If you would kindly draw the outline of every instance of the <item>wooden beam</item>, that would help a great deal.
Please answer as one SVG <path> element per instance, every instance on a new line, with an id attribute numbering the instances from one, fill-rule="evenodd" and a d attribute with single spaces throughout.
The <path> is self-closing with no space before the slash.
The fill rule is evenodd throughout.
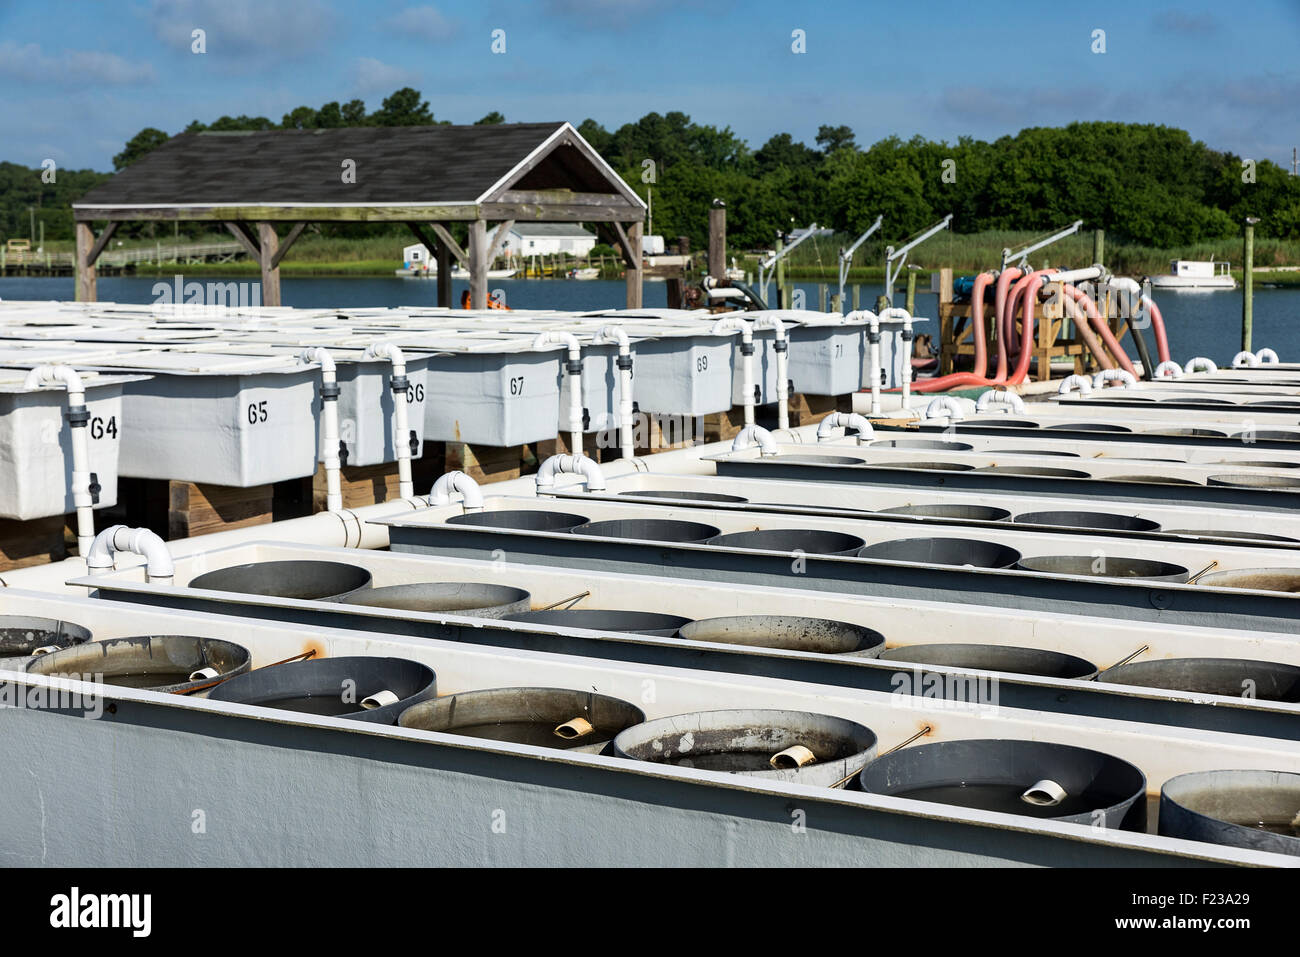
<path id="1" fill-rule="evenodd" d="M 446 243 L 438 243 L 436 247 L 437 263 L 437 305 L 442 308 L 451 308 L 453 304 L 452 252 Z"/>
<path id="2" fill-rule="evenodd" d="M 252 259 L 260 261 L 261 253 L 257 239 L 242 222 L 230 221 L 225 224 L 230 232 L 243 246 Z"/>
<path id="3" fill-rule="evenodd" d="M 634 261 L 627 266 L 625 274 L 626 278 L 626 308 L 631 309 L 640 309 L 643 305 L 643 277 L 641 249 L 642 245 L 643 223 L 639 220 L 630 224 L 626 234 L 626 238 L 632 248 L 636 250 Z"/>
<path id="4" fill-rule="evenodd" d="M 451 253 L 455 256 L 457 260 L 466 270 L 470 269 L 469 256 L 466 251 L 461 248 L 444 224 L 433 221 L 431 226 L 441 242 L 446 244 Z"/>
<path id="5" fill-rule="evenodd" d="M 716 204 L 709 209 L 708 224 L 708 251 L 707 258 L 709 275 L 718 282 L 726 279 L 726 265 L 725 261 L 726 243 L 726 209 L 724 205 Z"/>
<path id="6" fill-rule="evenodd" d="M 511 219 L 499 223 L 494 235 L 490 248 L 487 254 L 487 261 L 489 265 L 495 260 L 515 223 L 515 220 Z"/>
<path id="7" fill-rule="evenodd" d="M 95 268 L 90 255 L 94 242 L 94 232 L 89 222 L 76 222 L 75 227 L 75 269 L 76 273 L 75 294 L 76 301 L 95 302 L 97 297 Z"/>
<path id="8" fill-rule="evenodd" d="M 491 204 L 521 204 L 528 205 L 612 208 L 635 215 L 640 210 L 635 204 L 629 203 L 625 197 L 615 193 L 576 192 L 566 189 L 554 189 L 552 190 L 508 190 L 492 198 Z"/>
<path id="9" fill-rule="evenodd" d="M 89 252 L 87 259 L 88 265 L 93 266 L 116 231 L 119 224 L 115 221 L 110 221 L 93 245 Z"/>
<path id="10" fill-rule="evenodd" d="M 488 263 L 487 254 L 486 221 L 479 219 L 470 224 L 469 242 L 471 309 L 487 309 L 487 275 Z"/>
<path id="11" fill-rule="evenodd" d="M 285 238 L 280 242 L 278 250 L 275 253 L 272 260 L 272 266 L 277 269 L 280 263 L 290 248 L 300 236 L 308 224 L 304 222 L 300 222 L 295 224 Z"/>
<path id="12" fill-rule="evenodd" d="M 75 221 L 207 221 L 342 222 L 471 221 L 481 215 L 480 205 L 473 203 L 458 205 L 367 206 L 361 205 L 315 206 L 249 204 L 160 206 L 156 207 L 73 207 Z"/>
<path id="13" fill-rule="evenodd" d="M 507 203 L 494 203 L 483 203 L 480 207 L 483 217 L 488 220 L 514 219 L 520 221 L 557 222 L 602 222 L 627 221 L 632 217 L 644 215 L 644 211 L 630 204 L 618 207 Z"/>
<path id="14" fill-rule="evenodd" d="M 281 306 L 281 293 L 277 254 L 279 242 L 274 223 L 268 222 L 258 222 L 262 288 L 262 302 L 264 306 L 277 307 Z"/>
<path id="15" fill-rule="evenodd" d="M 618 222 L 611 223 L 619 248 L 620 247 L 626 265 L 639 264 L 640 260 L 639 250 L 634 251 L 628 234 L 624 229 L 622 223 Z"/>

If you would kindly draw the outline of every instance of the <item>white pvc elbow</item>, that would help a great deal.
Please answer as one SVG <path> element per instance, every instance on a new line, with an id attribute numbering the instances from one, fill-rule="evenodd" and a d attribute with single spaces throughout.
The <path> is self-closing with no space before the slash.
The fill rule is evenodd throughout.
<path id="1" fill-rule="evenodd" d="M 540 490 L 554 487 L 559 474 L 575 474 L 583 476 L 586 491 L 605 491 L 607 486 L 603 473 L 597 463 L 584 455 L 557 454 L 549 457 L 541 464 L 536 477 L 536 488 Z"/>
<path id="2" fill-rule="evenodd" d="M 1077 390 L 1083 395 L 1089 395 L 1093 389 L 1092 381 L 1084 375 L 1073 374 L 1064 379 L 1058 388 L 1058 395 L 1067 395 Z"/>
<path id="3" fill-rule="evenodd" d="M 1178 363 L 1167 360 L 1160 363 L 1155 369 L 1153 374 L 1155 379 L 1165 378 L 1180 379 L 1183 375 L 1183 369 Z"/>
<path id="4" fill-rule="evenodd" d="M 1213 361 L 1206 357 L 1197 356 L 1189 360 L 1184 367 L 1184 370 L 1188 375 L 1198 371 L 1203 371 L 1214 373 L 1218 371 L 1218 367 Z"/>
<path id="5" fill-rule="evenodd" d="M 827 440 L 836 428 L 852 428 L 857 430 L 857 435 L 858 444 L 873 437 L 874 431 L 870 421 L 859 413 L 851 413 L 833 412 L 828 415 L 819 423 L 816 435 L 818 443 Z"/>
<path id="6" fill-rule="evenodd" d="M 982 414 L 989 411 L 990 407 L 997 405 L 1007 406 L 1012 411 L 1018 414 L 1025 414 L 1026 408 L 1023 399 L 1017 394 L 1013 392 L 990 389 L 981 394 L 977 402 L 977 412 Z"/>
<path id="7" fill-rule="evenodd" d="M 1257 351 L 1255 354 L 1259 364 L 1275 364 L 1280 362 L 1278 354 L 1270 348 L 1265 347 Z"/>
<path id="8" fill-rule="evenodd" d="M 1137 385 L 1136 377 L 1125 370 L 1115 368 L 1099 371 L 1092 380 L 1093 387 L 1099 389 L 1104 388 L 1108 382 L 1119 382 L 1122 388 L 1129 388 Z"/>
<path id="9" fill-rule="evenodd" d="M 115 569 L 115 557 L 117 552 L 125 552 L 142 556 L 146 561 L 146 575 L 149 582 L 168 584 L 174 579 L 174 563 L 166 544 L 158 535 L 148 529 L 134 528 L 119 524 L 109 527 L 96 536 L 86 557 L 87 566 L 91 575 L 103 575 Z"/>
<path id="10" fill-rule="evenodd" d="M 924 418 L 931 419 L 947 417 L 952 421 L 956 421 L 965 417 L 965 412 L 962 406 L 954 397 L 945 395 L 937 397 L 926 406 Z"/>
<path id="11" fill-rule="evenodd" d="M 770 431 L 760 426 L 754 425 L 747 425 L 733 438 L 732 451 L 739 451 L 757 444 L 760 449 L 760 456 L 776 456 L 779 450 L 774 437 Z"/>
<path id="12" fill-rule="evenodd" d="M 485 505 L 479 484 L 464 472 L 456 470 L 444 474 L 436 480 L 426 500 L 431 507 L 451 504 L 453 493 L 461 493 L 465 512 L 481 511 Z"/>
<path id="13" fill-rule="evenodd" d="M 37 389 L 42 385 L 60 383 L 64 385 L 70 396 L 79 395 L 84 396 L 85 387 L 78 373 L 70 367 L 65 365 L 47 365 L 38 366 L 29 371 L 24 381 L 24 389 L 31 390 Z"/>

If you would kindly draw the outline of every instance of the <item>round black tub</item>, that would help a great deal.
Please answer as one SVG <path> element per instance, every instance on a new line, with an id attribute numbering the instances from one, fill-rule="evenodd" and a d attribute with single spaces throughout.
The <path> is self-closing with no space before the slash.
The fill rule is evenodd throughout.
<path id="1" fill-rule="evenodd" d="M 1021 558 L 1020 554 L 1016 549 L 996 543 L 972 539 L 935 537 L 902 539 L 878 543 L 864 547 L 857 553 L 859 557 L 880 561 L 895 561 L 986 568 L 1010 568 Z"/>
<path id="2" fill-rule="evenodd" d="M 1266 770 L 1215 770 L 1187 773 L 1168 779 L 1161 789 L 1158 831 L 1161 835 L 1300 857 L 1300 774 Z"/>
<path id="3" fill-rule="evenodd" d="M 1017 567 L 1023 570 L 1049 574 L 1071 575 L 1101 578 L 1136 579 L 1184 583 L 1190 575 L 1188 569 L 1173 563 L 1152 560 L 1112 556 L 1094 557 L 1090 555 L 1075 556 L 1037 556 L 1020 560 Z"/>
<path id="4" fill-rule="evenodd" d="M 499 618 L 509 614 L 530 609 L 531 594 L 526 590 L 505 585 L 458 582 L 423 582 L 372 588 L 333 601 L 360 606 L 437 614 L 442 613 L 487 618 Z"/>
<path id="5" fill-rule="evenodd" d="M 680 637 L 691 640 L 831 654 L 850 654 L 860 657 L 876 657 L 884 647 L 884 636 L 872 629 L 856 624 L 834 620 L 788 615 L 743 615 L 701 619 L 682 626 L 679 632 Z"/>
<path id="6" fill-rule="evenodd" d="M 54 619 L 14 615 L 0 615 L 0 658 L 21 657 L 91 641 L 93 636 L 88 629 L 75 623 Z"/>
<path id="7" fill-rule="evenodd" d="M 1145 532 L 1157 531 L 1161 528 L 1158 523 L 1151 520 L 1128 515 L 1102 512 L 1064 510 L 1060 511 L 1039 511 L 1023 513 L 1015 517 L 1014 522 L 1020 524 L 1031 524 L 1057 526 L 1067 528 Z"/>
<path id="8" fill-rule="evenodd" d="M 223 568 L 200 575 L 190 581 L 187 587 L 270 597 L 308 600 L 337 600 L 371 587 L 372 574 L 361 567 L 338 562 L 306 560 L 288 560 L 251 563 Z"/>
<path id="9" fill-rule="evenodd" d="M 1054 678 L 1075 679 L 1089 679 L 1097 675 L 1097 666 L 1083 658 L 1059 652 L 1014 646 L 952 643 L 906 645 L 881 653 L 880 659 L 920 664 L 938 665 L 966 669 L 994 671 Z"/>
<path id="10" fill-rule="evenodd" d="M 80 675 L 86 680 L 101 673 L 106 684 L 161 692 L 187 694 L 228 678 L 232 679 L 247 672 L 251 664 L 251 654 L 242 646 L 226 640 L 182 635 L 159 635 L 120 638 L 72 646 L 33 659 L 27 666 L 28 672 L 45 675 Z"/>
<path id="11" fill-rule="evenodd" d="M 578 609 L 551 609 L 547 610 L 514 612 L 503 616 L 504 620 L 518 622 L 602 631 L 669 637 L 675 635 L 680 628 L 691 623 L 690 618 L 664 613 L 630 610 Z"/>
<path id="12" fill-rule="evenodd" d="M 828 555 L 854 555 L 864 544 L 864 540 L 851 534 L 813 529 L 787 529 L 781 528 L 728 533 L 711 538 L 706 544 L 733 548 L 766 550 L 786 552 L 800 551 L 805 553 Z"/>
<path id="13" fill-rule="evenodd" d="M 619 519 L 589 522 L 569 530 L 572 534 L 638 540 L 679 543 L 699 543 L 718 535 L 720 530 L 708 524 L 687 521 L 663 519 Z"/>
<path id="14" fill-rule="evenodd" d="M 445 520 L 447 524 L 531 531 L 566 531 L 589 521 L 586 516 L 565 512 L 521 509 L 515 510 L 504 509 L 498 510 L 468 513 L 453 516 Z"/>
<path id="15" fill-rule="evenodd" d="M 1167 658 L 1119 665 L 1101 673 L 1098 680 L 1107 683 L 1229 696 L 1256 698 L 1260 700 L 1291 702 L 1300 701 L 1300 667 L 1276 662 L 1229 658 Z"/>

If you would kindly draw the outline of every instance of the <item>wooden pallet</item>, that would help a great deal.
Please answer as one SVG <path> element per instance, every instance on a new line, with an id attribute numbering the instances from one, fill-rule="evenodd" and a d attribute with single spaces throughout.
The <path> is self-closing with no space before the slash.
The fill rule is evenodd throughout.
<path id="1" fill-rule="evenodd" d="M 53 516 L 29 521 L 0 520 L 0 571 L 10 570 L 59 561 L 67 557 L 69 553 L 65 537 L 66 516 Z"/>

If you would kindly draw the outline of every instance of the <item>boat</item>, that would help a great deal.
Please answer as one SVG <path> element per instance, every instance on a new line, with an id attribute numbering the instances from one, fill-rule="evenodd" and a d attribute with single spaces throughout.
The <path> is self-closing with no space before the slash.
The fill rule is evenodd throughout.
<path id="1" fill-rule="evenodd" d="M 1148 276 L 1151 286 L 1163 289 L 1186 290 L 1231 290 L 1236 288 L 1235 279 L 1230 275 L 1228 262 L 1211 261 L 1171 260 L 1169 274 Z"/>
<path id="2" fill-rule="evenodd" d="M 436 264 L 431 264 L 426 268 L 407 267 L 395 270 L 395 275 L 400 278 L 437 279 L 437 273 Z M 488 280 L 497 280 L 511 278 L 517 273 L 518 269 L 489 269 L 487 275 Z M 451 275 L 453 279 L 469 280 L 470 273 L 458 264 L 452 267 Z"/>
<path id="3" fill-rule="evenodd" d="M 593 280 L 599 278 L 600 270 L 596 267 L 578 267 L 569 271 L 568 278 L 582 280 Z"/>

